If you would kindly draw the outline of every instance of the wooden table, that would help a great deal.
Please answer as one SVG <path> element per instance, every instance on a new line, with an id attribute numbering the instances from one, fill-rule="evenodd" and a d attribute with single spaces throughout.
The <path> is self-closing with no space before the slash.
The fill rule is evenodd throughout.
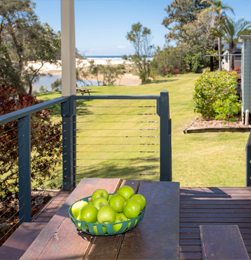
<path id="1" fill-rule="evenodd" d="M 90 95 L 91 89 L 87 88 L 80 88 L 82 89 L 77 89 L 77 92 L 81 93 L 83 96 L 86 92 L 87 93 Z"/>
<path id="2" fill-rule="evenodd" d="M 24 254 L 21 259 L 47 259 L 51 260 L 56 259 L 137 259 L 169 259 L 174 260 L 179 258 L 179 183 L 169 182 L 137 181 L 114 179 L 104 179 L 84 178 L 75 189 L 51 220 L 40 233 Z M 145 196 L 147 204 L 144 218 L 139 225 L 130 231 L 123 234 L 108 236 L 94 236 L 78 232 L 72 223 L 68 215 L 68 209 L 71 204 L 81 198 L 89 196 L 98 188 L 104 188 L 110 193 L 114 193 L 119 187 L 125 185 L 130 185 L 136 192 Z"/>

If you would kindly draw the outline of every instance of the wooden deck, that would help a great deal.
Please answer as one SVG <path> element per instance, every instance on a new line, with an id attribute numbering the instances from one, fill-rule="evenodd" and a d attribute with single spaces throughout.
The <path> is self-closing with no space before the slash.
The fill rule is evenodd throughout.
<path id="1" fill-rule="evenodd" d="M 69 196 L 71 192 L 72 191 L 61 191 L 50 201 L 49 202 L 40 212 L 33 217 L 32 221 L 35 222 L 49 222 L 51 218 L 55 215 L 58 210 Z"/>
<path id="2" fill-rule="evenodd" d="M 180 259 L 185 260 L 197 259 L 202 259 L 202 254 L 199 225 L 238 225 L 250 258 L 251 256 L 251 187 L 229 188 L 219 188 L 215 187 L 211 188 L 201 187 L 199 188 L 180 188 Z M 49 221 L 68 197 L 71 192 L 62 192 L 50 202 L 46 206 L 32 221 L 42 226 Z M 29 245 L 25 245 L 23 249 L 28 248 Z"/>
<path id="3" fill-rule="evenodd" d="M 233 224 L 238 225 L 250 258 L 251 256 L 251 187 L 231 188 L 217 188 L 181 188 L 180 191 L 180 259 L 202 259 L 202 251 L 201 246 L 199 225 L 226 225 Z"/>

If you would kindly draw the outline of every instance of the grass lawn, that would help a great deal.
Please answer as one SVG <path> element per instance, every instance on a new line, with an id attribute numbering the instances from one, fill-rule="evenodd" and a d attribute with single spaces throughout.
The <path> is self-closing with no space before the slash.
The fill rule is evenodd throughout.
<path id="1" fill-rule="evenodd" d="M 79 180 L 84 177 L 117 177 L 131 179 L 159 180 L 158 160 L 159 140 L 158 122 L 148 122 L 160 120 L 158 115 L 154 115 L 156 111 L 156 102 L 152 100 L 93 100 L 87 101 L 77 100 L 77 126 L 78 130 L 77 139 L 77 179 Z M 209 187 L 216 186 L 245 186 L 245 148 L 249 133 L 213 133 L 183 134 L 183 130 L 197 117 L 193 111 L 193 103 L 192 99 L 194 84 L 194 80 L 198 78 L 199 74 L 187 74 L 171 78 L 161 78 L 151 84 L 136 86 L 95 86 L 90 88 L 98 95 L 157 95 L 164 89 L 169 91 L 170 105 L 172 124 L 172 137 L 173 181 L 178 181 L 182 187 L 193 186 L 205 186 Z M 52 92 L 38 96 L 45 101 L 61 96 L 60 92 Z M 55 120 L 60 119 L 60 106 L 55 106 Z"/>

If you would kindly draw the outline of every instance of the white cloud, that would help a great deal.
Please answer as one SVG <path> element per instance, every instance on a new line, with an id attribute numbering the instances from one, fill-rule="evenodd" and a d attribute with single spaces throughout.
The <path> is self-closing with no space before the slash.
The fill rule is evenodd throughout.
<path id="1" fill-rule="evenodd" d="M 127 46 L 123 46 L 119 45 L 118 47 L 117 45 L 117 48 L 122 49 L 126 47 Z"/>

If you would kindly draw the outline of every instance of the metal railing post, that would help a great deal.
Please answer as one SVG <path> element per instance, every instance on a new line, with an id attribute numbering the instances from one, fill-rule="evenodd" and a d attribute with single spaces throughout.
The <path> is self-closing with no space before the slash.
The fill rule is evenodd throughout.
<path id="1" fill-rule="evenodd" d="M 251 131 L 250 133 L 246 147 L 246 186 L 249 187 L 251 186 Z"/>
<path id="2" fill-rule="evenodd" d="M 18 156 L 19 178 L 19 224 L 22 224 L 24 222 L 31 222 L 31 179 L 30 156 L 31 151 L 30 124 L 30 115 L 28 115 L 19 119 L 18 120 Z"/>
<path id="3" fill-rule="evenodd" d="M 172 181 L 172 160 L 171 139 L 171 123 L 169 107 L 169 95 L 168 91 L 164 91 L 166 90 L 160 92 L 160 98 L 158 101 L 157 108 L 157 112 L 160 117 L 160 181 Z"/>
<path id="4" fill-rule="evenodd" d="M 73 166 L 76 166 L 75 162 L 76 156 L 76 122 L 76 101 L 69 97 L 69 99 L 61 105 L 62 125 L 63 123 L 62 129 L 63 133 L 63 151 L 62 149 L 63 155 L 63 190 L 71 190 L 76 184 L 76 178 L 75 176 L 76 172 L 76 168 Z"/>

